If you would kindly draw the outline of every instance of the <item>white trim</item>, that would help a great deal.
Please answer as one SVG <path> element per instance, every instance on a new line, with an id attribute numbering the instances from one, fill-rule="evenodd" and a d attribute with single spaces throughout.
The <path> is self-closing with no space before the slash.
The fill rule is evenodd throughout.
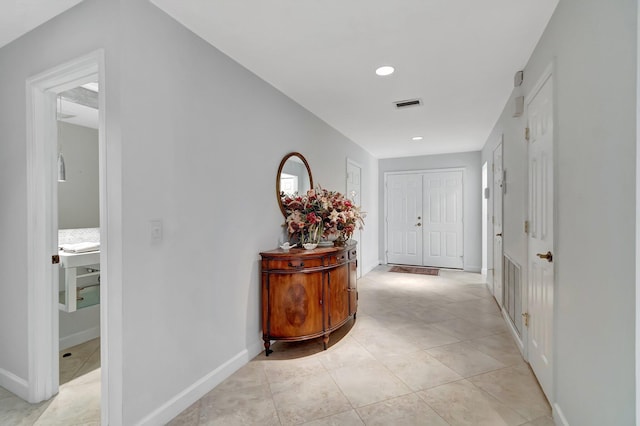
<path id="1" fill-rule="evenodd" d="M 349 165 L 356 166 L 359 170 L 359 174 L 360 178 L 359 182 L 360 188 L 360 206 L 364 205 L 363 204 L 363 199 L 362 194 L 364 193 L 363 186 L 363 169 L 362 165 L 351 158 L 347 157 L 345 167 L 345 195 L 348 199 L 350 194 L 347 194 L 348 186 L 348 177 Z M 358 265 L 362 265 L 364 262 L 363 258 L 364 256 L 364 246 L 362 240 L 367 238 L 364 237 L 365 232 L 363 228 L 363 230 L 356 230 L 360 241 L 358 241 L 359 248 L 357 252 L 357 259 Z M 359 279 L 363 277 L 363 271 L 361 267 L 357 268 L 357 273 L 356 278 Z"/>
<path id="2" fill-rule="evenodd" d="M 507 311 L 501 306 L 500 311 L 502 316 L 512 336 L 522 355 L 524 360 L 527 361 L 527 357 L 525 356 L 524 347 L 524 342 L 518 334 L 517 330 L 513 324 L 509 315 Z"/>
<path id="3" fill-rule="evenodd" d="M 101 288 L 101 337 L 102 390 L 101 394 L 102 424 L 120 424 L 122 417 L 122 374 L 121 279 L 122 262 L 120 233 L 121 225 L 121 160 L 118 140 L 110 139 L 110 147 L 106 142 L 106 96 L 104 50 L 100 49 L 29 78 L 26 82 L 27 98 L 27 185 L 28 221 L 27 225 L 28 263 L 27 277 L 28 297 L 28 401 L 34 403 L 51 398 L 58 390 L 58 322 L 57 265 L 51 265 L 48 260 L 57 251 L 55 233 L 57 229 L 56 189 L 57 181 L 55 175 L 55 142 L 57 140 L 55 94 L 99 78 L 99 118 L 100 188 L 101 268 L 103 284 Z"/>
<path id="4" fill-rule="evenodd" d="M 482 268 L 479 266 L 464 266 L 463 269 L 464 272 L 479 273 L 481 273 Z"/>
<path id="5" fill-rule="evenodd" d="M 486 277 L 488 273 L 489 268 L 481 268 L 481 269 L 480 273 L 484 276 Z M 488 282 L 487 283 L 488 285 Z"/>
<path id="6" fill-rule="evenodd" d="M 218 367 L 195 382 L 139 421 L 135 425 L 158 425 L 167 423 L 230 376 L 239 369 L 245 365 L 262 350 L 262 342 L 258 341 L 252 345 L 247 349 L 245 349 Z"/>
<path id="7" fill-rule="evenodd" d="M 4 369 L 0 368 L 0 386 L 8 390 L 23 399 L 28 400 L 29 396 L 29 385 L 27 381 L 23 379 Z"/>
<path id="8" fill-rule="evenodd" d="M 369 272 L 370 272 L 375 268 L 380 265 L 384 263 L 383 262 L 379 260 L 378 260 L 370 263 L 363 268 L 363 277 Z"/>
<path id="9" fill-rule="evenodd" d="M 59 339 L 59 351 L 61 351 L 88 341 L 96 338 L 100 336 L 100 327 L 96 326 L 70 335 Z"/>
<path id="10" fill-rule="evenodd" d="M 638 7 L 636 21 L 637 33 L 636 50 L 636 106 L 636 165 L 635 169 L 636 173 L 636 248 L 635 279 L 635 294 L 636 296 L 635 305 L 635 400 L 636 424 L 640 424 L 640 7 Z"/>
<path id="11" fill-rule="evenodd" d="M 434 173 L 443 172 L 456 171 L 460 171 L 465 172 L 467 167 L 452 167 L 450 168 L 444 168 L 426 169 L 416 170 L 400 171 L 384 172 L 385 180 L 387 175 L 398 175 L 415 174 Z"/>
<path id="12" fill-rule="evenodd" d="M 569 423 L 564 415 L 562 411 L 557 403 L 553 404 L 552 416 L 554 421 L 556 425 L 563 426 L 569 426 Z"/>

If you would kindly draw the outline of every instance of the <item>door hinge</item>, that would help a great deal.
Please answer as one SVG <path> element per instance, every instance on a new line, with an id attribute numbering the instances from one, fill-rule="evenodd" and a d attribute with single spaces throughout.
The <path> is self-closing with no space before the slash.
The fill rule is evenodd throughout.
<path id="1" fill-rule="evenodd" d="M 522 313 L 523 320 L 524 322 L 524 324 L 527 328 L 529 325 L 529 319 L 530 317 L 528 313 L 526 312 L 524 313 Z"/>
<path id="2" fill-rule="evenodd" d="M 526 220 L 524 222 L 524 231 L 527 235 L 529 232 L 529 222 L 530 221 Z"/>
<path id="3" fill-rule="evenodd" d="M 531 128 L 527 127 L 525 129 L 525 140 L 528 141 L 530 140 L 530 129 Z"/>
<path id="4" fill-rule="evenodd" d="M 58 255 L 52 255 L 51 260 L 53 265 L 54 264 L 59 264 L 60 262 L 60 256 Z"/>

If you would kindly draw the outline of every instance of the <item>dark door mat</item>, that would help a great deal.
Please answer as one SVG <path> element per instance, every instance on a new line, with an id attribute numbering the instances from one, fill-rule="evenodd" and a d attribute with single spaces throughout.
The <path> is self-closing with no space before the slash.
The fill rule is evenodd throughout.
<path id="1" fill-rule="evenodd" d="M 389 271 L 390 272 L 408 273 L 415 274 L 429 275 L 438 276 L 439 274 L 439 269 L 437 268 L 422 267 L 408 266 L 392 266 Z"/>

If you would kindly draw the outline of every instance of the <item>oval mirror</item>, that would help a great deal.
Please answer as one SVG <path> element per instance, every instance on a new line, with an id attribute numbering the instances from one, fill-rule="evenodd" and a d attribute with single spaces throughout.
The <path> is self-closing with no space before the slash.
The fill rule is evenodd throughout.
<path id="1" fill-rule="evenodd" d="M 286 155 L 282 160 L 279 166 L 276 179 L 276 191 L 278 203 L 283 215 L 286 217 L 286 212 L 282 203 L 281 195 L 296 195 L 294 194 L 304 195 L 309 189 L 313 188 L 313 183 L 312 174 L 308 162 L 301 153 L 293 152 Z"/>

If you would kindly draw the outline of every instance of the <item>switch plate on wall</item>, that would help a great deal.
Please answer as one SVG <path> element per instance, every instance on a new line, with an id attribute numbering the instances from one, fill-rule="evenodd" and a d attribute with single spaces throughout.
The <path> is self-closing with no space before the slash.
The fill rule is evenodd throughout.
<path id="1" fill-rule="evenodd" d="M 163 236 L 163 227 L 162 220 L 157 219 L 155 220 L 150 220 L 150 226 L 151 244 L 158 244 L 162 242 Z"/>

